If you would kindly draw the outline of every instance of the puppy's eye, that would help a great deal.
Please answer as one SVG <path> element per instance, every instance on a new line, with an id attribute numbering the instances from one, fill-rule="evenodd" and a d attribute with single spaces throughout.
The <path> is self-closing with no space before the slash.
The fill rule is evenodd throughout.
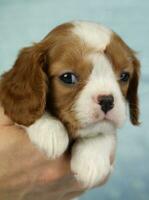
<path id="1" fill-rule="evenodd" d="M 120 76 L 120 81 L 125 82 L 127 82 L 129 80 L 130 76 L 131 75 L 127 72 L 122 72 Z"/>
<path id="2" fill-rule="evenodd" d="M 77 83 L 78 81 L 77 76 L 74 74 L 70 72 L 69 72 L 62 74 L 59 78 L 63 83 L 73 85 Z"/>

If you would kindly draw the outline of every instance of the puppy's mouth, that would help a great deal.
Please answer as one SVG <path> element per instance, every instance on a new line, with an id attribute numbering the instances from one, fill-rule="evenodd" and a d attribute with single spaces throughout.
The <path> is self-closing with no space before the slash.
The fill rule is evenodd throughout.
<path id="1" fill-rule="evenodd" d="M 113 124 L 114 127 L 117 127 L 117 125 L 115 121 L 110 119 L 107 119 L 109 118 L 105 116 L 101 119 L 97 119 L 91 122 L 87 122 L 82 124 L 80 127 L 82 129 L 90 128 L 98 125 L 103 123 L 106 124 Z"/>
<path id="2" fill-rule="evenodd" d="M 79 129 L 77 130 L 76 135 L 81 137 L 84 136 L 82 137 L 86 136 L 85 137 L 95 136 L 99 134 L 108 134 L 115 133 L 115 131 L 117 128 L 114 123 L 107 119 L 102 119 L 104 120 L 92 123 L 89 123 L 85 125 L 84 125 Z"/>
<path id="3" fill-rule="evenodd" d="M 120 114 L 112 111 L 113 112 L 104 113 L 102 112 L 95 115 L 91 115 L 93 116 L 90 120 L 90 125 L 93 124 L 93 125 L 96 124 L 104 122 L 104 123 L 108 123 L 113 124 L 113 127 L 114 125 L 117 129 L 118 128 L 122 127 L 125 121 L 125 117 L 123 115 L 123 119 L 121 116 L 120 118 Z"/>

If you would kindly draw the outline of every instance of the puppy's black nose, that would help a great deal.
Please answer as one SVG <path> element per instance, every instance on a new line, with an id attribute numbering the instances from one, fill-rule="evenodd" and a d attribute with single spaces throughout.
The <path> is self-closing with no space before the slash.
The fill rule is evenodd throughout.
<path id="1" fill-rule="evenodd" d="M 101 106 L 101 109 L 105 114 L 114 107 L 114 97 L 111 95 L 102 95 L 104 96 L 99 96 L 98 98 L 98 102 Z"/>

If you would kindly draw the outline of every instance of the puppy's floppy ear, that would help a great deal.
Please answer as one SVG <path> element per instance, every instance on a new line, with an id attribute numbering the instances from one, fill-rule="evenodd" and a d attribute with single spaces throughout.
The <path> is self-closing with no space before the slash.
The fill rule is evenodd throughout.
<path id="1" fill-rule="evenodd" d="M 26 126 L 31 124 L 37 119 L 41 116 L 44 111 L 46 100 L 46 92 L 47 88 L 46 83 L 46 76 L 43 70 L 45 59 L 44 57 L 46 53 L 42 51 L 38 45 L 33 45 L 35 46 L 25 48 L 21 51 L 12 69 L 4 74 L 2 76 L 0 82 L 0 102 L 3 107 L 6 114 L 15 122 Z"/>
<path id="2" fill-rule="evenodd" d="M 132 61 L 134 66 L 134 70 L 132 78 L 131 78 L 129 86 L 127 95 L 127 99 L 129 103 L 129 109 L 130 115 L 130 119 L 133 125 L 137 125 L 141 124 L 139 122 L 139 110 L 138 93 L 138 88 L 140 72 L 140 63 L 138 59 L 134 56 L 133 57 L 133 61 Z"/>

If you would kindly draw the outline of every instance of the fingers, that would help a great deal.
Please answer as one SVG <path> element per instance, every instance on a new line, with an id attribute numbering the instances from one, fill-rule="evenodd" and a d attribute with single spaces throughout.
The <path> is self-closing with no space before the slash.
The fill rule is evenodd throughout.
<path id="1" fill-rule="evenodd" d="M 3 126 L 7 125 L 11 125 L 14 123 L 4 114 L 4 110 L 1 106 L 0 104 L 0 127 L 2 125 Z"/>
<path id="2" fill-rule="evenodd" d="M 84 192 L 85 191 L 77 192 L 79 191 L 76 192 L 72 192 L 63 196 L 62 199 L 59 200 L 78 200 L 77 197 L 81 196 Z"/>
<path id="3" fill-rule="evenodd" d="M 65 176 L 66 178 L 70 176 L 71 172 L 70 171 L 70 162 L 68 156 L 64 155 L 54 160 L 48 160 L 48 159 L 45 154 L 45 160 L 46 158 L 47 162 L 45 166 L 43 171 L 38 178 L 38 182 L 40 183 L 51 184 L 51 182 L 53 182 L 63 179 Z"/>
<path id="4" fill-rule="evenodd" d="M 79 185 L 78 183 L 74 177 L 73 175 L 70 176 L 62 180 L 63 190 L 62 188 L 63 192 L 60 194 L 62 194 L 60 200 L 71 200 L 79 196 L 84 193 L 86 189 L 80 187 L 80 183 Z"/>

